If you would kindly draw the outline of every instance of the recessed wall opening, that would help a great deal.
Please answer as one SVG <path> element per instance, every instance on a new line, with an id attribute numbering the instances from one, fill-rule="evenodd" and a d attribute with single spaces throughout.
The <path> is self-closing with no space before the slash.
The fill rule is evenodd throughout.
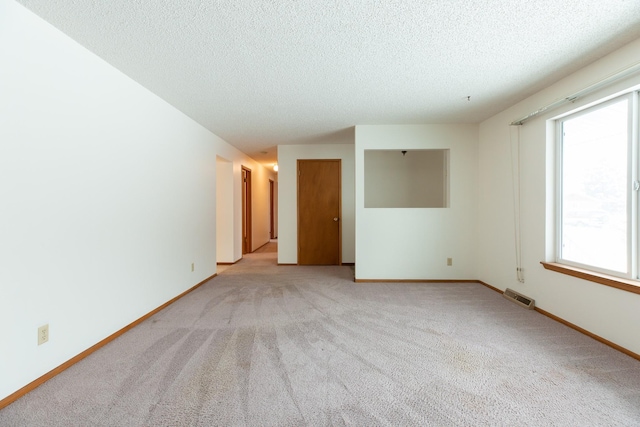
<path id="1" fill-rule="evenodd" d="M 449 208 L 449 149 L 432 149 L 412 150 L 398 149 L 396 150 L 364 150 L 364 183 L 365 208 Z"/>

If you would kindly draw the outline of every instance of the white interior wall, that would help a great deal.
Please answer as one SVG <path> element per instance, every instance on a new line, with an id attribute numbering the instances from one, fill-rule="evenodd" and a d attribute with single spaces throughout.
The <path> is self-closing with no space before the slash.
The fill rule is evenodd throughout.
<path id="1" fill-rule="evenodd" d="M 354 144 L 335 144 L 331 145 L 284 145 L 278 146 L 278 256 L 278 264 L 297 264 L 297 159 L 341 159 L 342 196 L 342 263 L 351 263 L 355 262 L 355 244 L 354 177 Z"/>
<path id="2" fill-rule="evenodd" d="M 260 206 L 269 194 L 262 189 L 269 173 L 264 168 L 13 1 L 0 0 L 0 145 L 0 261 L 0 393 L 0 400 L 216 272 L 216 154 L 233 162 L 235 206 L 240 196 L 239 164 L 247 164 L 254 170 L 256 219 L 269 207 Z M 36 330 L 45 323 L 50 325 L 50 342 L 37 347 Z M 254 225 L 255 244 L 268 235 L 268 219 Z M 240 248 L 240 232 L 234 235 L 233 252 Z"/>
<path id="3" fill-rule="evenodd" d="M 356 169 L 356 279 L 363 280 L 398 279 L 476 279 L 475 249 L 477 242 L 477 163 L 478 129 L 477 125 L 365 125 L 356 127 L 355 163 Z M 364 150 L 408 149 L 409 150 L 432 149 L 448 149 L 450 158 L 450 208 L 364 208 Z M 447 266 L 447 258 L 453 258 L 453 266 Z"/>
<path id="4" fill-rule="evenodd" d="M 540 261 L 554 261 L 554 148 L 547 120 L 629 87 L 640 84 L 640 75 L 630 78 L 538 117 L 515 129 L 509 128 L 509 123 L 557 99 L 568 96 L 637 61 L 640 56 L 640 39 L 630 44 L 480 124 L 479 175 L 479 215 L 478 278 L 500 289 L 510 287 L 535 299 L 537 306 L 551 313 L 634 352 L 640 354 L 640 295 L 543 269 Z M 513 183 L 511 169 L 511 143 L 517 152 L 516 138 L 519 131 L 520 137 L 522 263 L 525 275 L 525 284 L 516 281 Z"/>
<path id="5" fill-rule="evenodd" d="M 234 256 L 234 237 L 233 232 L 234 228 L 233 203 L 234 196 L 233 191 L 233 163 L 219 156 L 216 159 L 216 244 L 217 262 L 222 263 L 231 263 L 235 261 Z"/>

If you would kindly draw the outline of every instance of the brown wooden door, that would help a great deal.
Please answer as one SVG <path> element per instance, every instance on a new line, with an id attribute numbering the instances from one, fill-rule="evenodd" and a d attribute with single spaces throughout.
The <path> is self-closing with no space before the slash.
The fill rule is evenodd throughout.
<path id="1" fill-rule="evenodd" d="M 243 166 L 242 169 L 242 244 L 242 254 L 244 254 L 252 252 L 252 242 L 251 238 L 252 234 L 252 217 L 251 194 L 251 170 Z"/>
<path id="2" fill-rule="evenodd" d="M 341 160 L 298 160 L 298 265 L 341 265 Z"/>
<path id="3" fill-rule="evenodd" d="M 270 215 L 270 239 L 275 239 L 275 200 L 274 181 L 270 179 L 269 182 L 269 189 L 270 209 L 269 207 Z"/>

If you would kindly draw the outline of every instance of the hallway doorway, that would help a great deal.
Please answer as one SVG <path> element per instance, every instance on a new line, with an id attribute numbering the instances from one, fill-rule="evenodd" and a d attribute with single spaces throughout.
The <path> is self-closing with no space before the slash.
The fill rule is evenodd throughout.
<path id="1" fill-rule="evenodd" d="M 269 182 L 269 194 L 270 206 L 269 210 L 270 214 L 270 239 L 272 240 L 277 238 L 276 226 L 277 222 L 276 217 L 276 197 L 275 182 L 270 179 Z"/>
<path id="2" fill-rule="evenodd" d="M 252 215 L 251 192 L 251 170 L 243 166 L 241 175 L 242 179 L 242 255 L 252 252 Z"/>

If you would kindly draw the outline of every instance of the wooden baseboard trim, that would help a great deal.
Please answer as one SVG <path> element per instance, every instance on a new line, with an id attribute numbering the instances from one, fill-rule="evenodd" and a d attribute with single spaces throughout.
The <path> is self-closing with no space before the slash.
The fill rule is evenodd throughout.
<path id="1" fill-rule="evenodd" d="M 567 326 L 592 338 L 635 359 L 640 361 L 640 355 L 597 335 L 561 318 L 546 311 L 535 306 L 534 310 L 550 318 Z"/>
<path id="2" fill-rule="evenodd" d="M 218 275 L 214 274 L 148 313 L 99 342 L 18 390 L 1 400 L 0 401 L 0 409 L 4 408 L 36 388 L 94 352 L 152 316 L 202 285 Z M 640 355 L 571 323 L 540 308 L 536 307 L 536 311 L 600 342 L 633 358 L 640 361 Z M 502 291 L 480 280 L 379 280 L 355 279 L 354 281 L 358 283 L 379 283 L 383 282 L 396 283 L 478 283 L 486 287 L 499 293 L 502 293 Z M 295 264 L 277 264 L 280 265 L 297 265 Z"/>
<path id="3" fill-rule="evenodd" d="M 297 266 L 301 264 L 296 263 L 279 263 L 276 265 L 281 266 Z M 355 263 L 343 263 L 339 265 L 342 266 L 355 266 Z M 306 266 L 333 266 L 331 265 L 302 265 L 303 267 Z"/>
<path id="4" fill-rule="evenodd" d="M 250 252 L 253 253 L 264 247 L 270 243 L 270 241 L 267 241 L 267 242 Z"/>
<path id="5" fill-rule="evenodd" d="M 354 279 L 354 282 L 359 283 L 478 283 L 477 280 L 462 279 L 458 280 L 446 279 L 441 280 L 429 279 Z"/>
<path id="6" fill-rule="evenodd" d="M 12 403 L 57 375 L 88 356 L 105 345 L 114 340 L 142 322 L 170 305 L 187 294 L 193 291 L 208 281 L 217 276 L 217 274 L 214 274 L 165 303 L 126 326 L 107 337 L 50 371 L 6 397 L 0 401 L 0 410 Z"/>
<path id="7" fill-rule="evenodd" d="M 569 327 L 602 343 L 633 358 L 640 361 L 640 355 L 595 334 L 559 317 L 538 307 L 534 307 L 535 311 Z M 490 289 L 502 294 L 503 291 L 479 280 L 477 282 Z"/>
<path id="8" fill-rule="evenodd" d="M 478 280 L 477 283 L 479 283 L 484 286 L 492 290 L 501 294 L 503 293 L 503 291 L 488 284 L 482 281 Z"/>
<path id="9" fill-rule="evenodd" d="M 233 262 L 217 262 L 217 265 L 234 265 L 243 259 L 244 258 L 241 258 Z"/>

